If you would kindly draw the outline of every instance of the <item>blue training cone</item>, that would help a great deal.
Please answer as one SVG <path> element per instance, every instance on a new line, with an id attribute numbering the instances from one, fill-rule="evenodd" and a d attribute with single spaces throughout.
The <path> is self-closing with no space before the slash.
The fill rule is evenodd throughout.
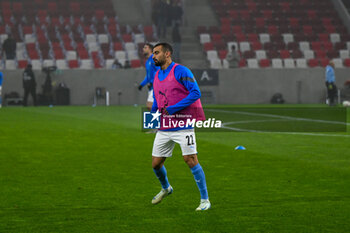
<path id="1" fill-rule="evenodd" d="M 235 149 L 236 150 L 245 150 L 247 149 L 243 146 L 239 145 L 240 146 L 236 146 Z"/>

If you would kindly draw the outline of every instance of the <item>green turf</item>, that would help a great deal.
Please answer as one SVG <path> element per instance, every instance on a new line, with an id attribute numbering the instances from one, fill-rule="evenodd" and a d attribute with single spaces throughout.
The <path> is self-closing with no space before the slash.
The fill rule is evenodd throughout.
<path id="1" fill-rule="evenodd" d="M 140 132 L 140 108 L 130 107 L 31 107 L 25 108 L 0 108 L 0 232 L 182 232 L 334 232 L 350 232 L 350 134 L 348 125 L 348 133 L 316 133 L 308 135 L 284 133 L 254 133 L 234 132 L 226 133 L 206 132 L 196 133 L 200 163 L 205 170 L 212 209 L 201 214 L 193 210 L 199 205 L 199 194 L 191 173 L 183 161 L 179 147 L 175 148 L 174 156 L 166 162 L 169 180 L 174 188 L 174 193 L 157 206 L 151 206 L 151 199 L 160 190 L 160 186 L 151 168 L 151 153 L 154 135 Z M 245 145 L 247 151 L 234 151 L 236 145 Z"/>

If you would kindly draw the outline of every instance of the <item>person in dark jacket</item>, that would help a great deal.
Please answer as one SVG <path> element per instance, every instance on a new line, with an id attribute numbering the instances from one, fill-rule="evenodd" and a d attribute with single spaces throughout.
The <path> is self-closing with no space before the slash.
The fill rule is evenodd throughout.
<path id="1" fill-rule="evenodd" d="M 16 41 L 12 38 L 11 34 L 8 34 L 8 37 L 4 42 L 2 46 L 2 48 L 6 55 L 6 59 L 11 60 L 13 60 L 15 58 L 16 52 Z"/>
<path id="2" fill-rule="evenodd" d="M 28 95 L 31 94 L 32 98 L 33 98 L 34 106 L 36 106 L 36 84 L 35 77 L 34 73 L 32 69 L 32 65 L 30 64 L 29 63 L 23 73 L 23 82 L 24 94 L 24 98 L 23 105 L 26 106 L 27 106 Z"/>
<path id="3" fill-rule="evenodd" d="M 173 60 L 178 63 L 180 62 L 180 58 L 181 42 L 181 37 L 179 29 L 179 24 L 177 23 L 176 22 L 172 30 L 172 36 L 174 52 L 173 55 Z"/>

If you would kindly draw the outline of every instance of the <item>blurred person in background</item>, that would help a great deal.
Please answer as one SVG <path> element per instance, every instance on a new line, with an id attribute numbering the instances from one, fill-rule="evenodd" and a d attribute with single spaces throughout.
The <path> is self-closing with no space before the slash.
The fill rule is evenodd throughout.
<path id="1" fill-rule="evenodd" d="M 155 64 L 153 58 L 153 45 L 149 43 L 146 43 L 143 48 L 143 53 L 146 59 L 145 65 L 146 71 L 146 75 L 144 79 L 140 84 L 138 88 L 141 91 L 144 86 L 148 85 L 148 96 L 146 104 L 147 108 L 150 110 L 153 104 L 154 99 L 153 98 L 153 83 L 155 74 L 159 69 L 159 67 L 155 66 Z"/>
<path id="2" fill-rule="evenodd" d="M 112 65 L 112 69 L 118 69 L 123 68 L 122 64 L 117 60 L 119 59 L 115 59 L 113 64 Z"/>
<path id="3" fill-rule="evenodd" d="M 6 55 L 6 59 L 11 60 L 15 58 L 16 52 L 16 41 L 13 39 L 11 34 L 8 34 L 8 35 L 7 39 L 3 42 L 2 49 L 3 51 Z"/>
<path id="4" fill-rule="evenodd" d="M 131 65 L 129 60 L 126 60 L 124 65 L 124 69 L 128 69 L 131 68 Z"/>
<path id="5" fill-rule="evenodd" d="M 226 57 L 226 61 L 227 60 L 229 64 L 229 68 L 237 68 L 239 67 L 239 63 L 241 58 L 239 53 L 236 49 L 236 47 L 237 46 L 233 45 L 232 44 L 231 49 L 228 53 Z"/>
<path id="6" fill-rule="evenodd" d="M 183 11 L 181 1 L 175 0 L 172 2 L 171 9 L 172 18 L 172 22 L 171 24 L 173 28 L 176 23 L 180 25 L 182 24 L 182 19 Z"/>
<path id="7" fill-rule="evenodd" d="M 326 67 L 325 76 L 326 81 L 325 82 L 327 90 L 327 94 L 328 104 L 330 106 L 335 106 L 335 99 L 337 95 L 337 88 L 335 84 L 335 82 L 334 61 L 333 63 L 332 59 Z"/>
<path id="8" fill-rule="evenodd" d="M 158 0 L 154 5 L 154 11 L 156 12 L 157 18 L 157 32 L 159 37 L 161 38 L 165 38 L 166 36 L 166 30 L 167 24 L 169 20 L 169 17 L 171 17 L 169 4 L 164 0 Z"/>
<path id="9" fill-rule="evenodd" d="M 173 47 L 174 47 L 173 60 L 178 63 L 180 63 L 180 59 L 181 41 L 181 36 L 179 30 L 179 23 L 175 23 L 174 27 L 173 25 L 172 33 Z"/>
<path id="10" fill-rule="evenodd" d="M 3 78 L 3 74 L 0 70 L 0 109 L 2 106 L 2 86 Z"/>
<path id="11" fill-rule="evenodd" d="M 33 98 L 34 106 L 36 106 L 36 84 L 35 77 L 34 73 L 32 69 L 32 65 L 30 64 L 29 63 L 23 73 L 23 82 L 24 94 L 24 98 L 23 105 L 26 106 L 27 106 L 28 95 L 31 94 L 32 98 Z"/>

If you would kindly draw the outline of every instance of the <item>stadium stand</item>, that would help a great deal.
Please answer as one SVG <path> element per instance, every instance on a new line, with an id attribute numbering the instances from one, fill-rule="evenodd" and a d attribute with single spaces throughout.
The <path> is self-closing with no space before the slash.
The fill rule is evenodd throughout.
<path id="1" fill-rule="evenodd" d="M 220 27 L 214 27 L 198 26 L 197 31 L 204 51 L 207 55 L 207 58 L 212 66 L 226 68 L 225 55 L 233 43 L 237 45 L 241 54 L 242 60 L 239 67 L 247 66 L 254 68 L 258 67 L 289 68 L 299 67 L 300 68 L 326 66 L 330 59 L 337 59 L 336 62 L 337 67 L 349 67 L 350 35 L 340 18 L 331 1 L 332 0 L 321 0 L 317 1 L 307 0 L 281 1 L 267 0 L 211 0 L 211 5 L 217 16 L 220 23 Z M 214 51 L 218 51 L 219 56 L 213 56 Z M 221 60 L 222 66 L 219 65 L 217 59 Z M 210 61 L 215 58 L 215 62 Z"/>
<path id="2" fill-rule="evenodd" d="M 117 17 L 113 9 L 112 0 L 101 0 L 97 2 L 78 0 L 74 1 L 64 0 L 53 0 L 49 1 L 39 0 L 30 1 L 26 0 L 15 2 L 9 0 L 0 2 L 0 43 L 2 44 L 10 33 L 17 43 L 16 60 L 6 60 L 2 57 L 0 66 L 7 69 L 23 68 L 29 63 L 33 64 L 33 69 L 40 69 L 44 66 L 51 65 L 55 65 L 62 69 L 77 69 L 107 68 L 106 61 L 117 58 L 123 65 L 126 60 L 130 60 L 131 66 L 136 69 L 144 64 L 142 52 L 143 43 L 146 41 L 157 41 L 158 39 L 154 25 L 140 25 L 133 27 L 126 25 L 120 25 Z"/>

